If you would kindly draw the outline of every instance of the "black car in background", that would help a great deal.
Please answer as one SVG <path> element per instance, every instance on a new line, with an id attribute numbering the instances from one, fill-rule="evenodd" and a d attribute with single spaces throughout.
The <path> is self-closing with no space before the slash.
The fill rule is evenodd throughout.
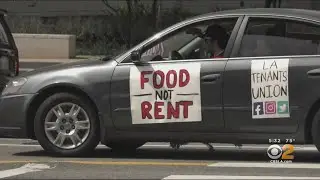
<path id="1" fill-rule="evenodd" d="M 7 82 L 9 77 L 13 77 L 18 75 L 19 73 L 19 61 L 18 50 L 11 32 L 6 22 L 5 17 L 7 15 L 7 11 L 2 9 L 0 9 L 0 91 L 2 90 Z"/>

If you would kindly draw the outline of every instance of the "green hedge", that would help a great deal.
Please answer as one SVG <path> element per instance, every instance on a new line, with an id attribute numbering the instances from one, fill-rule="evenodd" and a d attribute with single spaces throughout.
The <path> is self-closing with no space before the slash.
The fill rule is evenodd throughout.
<path id="1" fill-rule="evenodd" d="M 130 17 L 128 12 L 125 8 L 119 10 L 118 14 L 114 15 L 95 16 L 87 17 L 82 16 L 62 17 L 50 17 L 22 16 L 8 16 L 7 21 L 13 33 L 31 33 L 66 34 L 75 34 L 77 38 L 77 54 L 86 55 L 105 55 L 103 54 L 113 55 L 117 54 L 140 42 L 155 33 L 162 29 L 196 14 L 191 13 L 179 8 L 175 8 L 161 13 L 159 23 L 155 26 L 154 15 L 153 17 L 150 8 L 141 7 L 135 10 L 134 12 Z M 131 16 L 131 28 L 130 25 L 130 18 Z"/>

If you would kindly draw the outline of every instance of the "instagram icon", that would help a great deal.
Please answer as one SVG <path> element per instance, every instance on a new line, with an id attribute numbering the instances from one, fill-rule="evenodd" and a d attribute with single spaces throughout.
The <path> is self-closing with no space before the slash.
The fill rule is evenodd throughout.
<path id="1" fill-rule="evenodd" d="M 276 102 L 274 101 L 268 101 L 266 102 L 265 103 L 265 114 L 275 114 L 276 112 Z"/>

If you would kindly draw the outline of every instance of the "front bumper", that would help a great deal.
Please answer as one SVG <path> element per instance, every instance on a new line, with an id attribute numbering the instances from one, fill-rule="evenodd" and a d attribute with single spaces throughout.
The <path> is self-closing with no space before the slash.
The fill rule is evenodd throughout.
<path id="1" fill-rule="evenodd" d="M 35 94 L 23 94 L 21 95 L 4 96 L 0 97 L 0 136 L 5 137 L 27 138 L 27 108 Z"/>

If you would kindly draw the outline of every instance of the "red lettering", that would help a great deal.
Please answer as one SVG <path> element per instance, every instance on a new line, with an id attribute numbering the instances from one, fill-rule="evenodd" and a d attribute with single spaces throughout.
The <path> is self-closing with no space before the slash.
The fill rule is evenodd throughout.
<path id="1" fill-rule="evenodd" d="M 166 83 L 168 88 L 174 88 L 176 86 L 177 82 L 177 75 L 176 71 L 172 70 L 168 71 L 168 72 L 166 76 Z M 170 75 L 173 75 L 173 80 L 172 85 L 170 82 Z"/>
<path id="2" fill-rule="evenodd" d="M 153 73 L 151 72 L 153 71 L 142 71 L 140 75 L 140 81 L 141 89 L 144 89 L 144 84 L 147 82 L 149 82 L 149 79 L 144 77 L 146 76 L 144 75 L 149 74 Z"/>
<path id="3" fill-rule="evenodd" d="M 145 101 L 141 103 L 142 120 L 143 119 L 173 119 L 171 118 L 179 119 L 180 117 L 180 111 L 182 111 L 183 117 L 184 118 L 188 118 L 189 116 L 189 107 L 193 105 L 193 101 L 182 101 L 174 103 L 170 102 L 157 101 L 152 104 L 147 101 Z M 167 103 L 167 106 L 164 110 L 164 104 Z"/>
<path id="4" fill-rule="evenodd" d="M 191 101 L 180 101 L 180 103 L 179 104 L 183 106 L 183 114 L 184 118 L 188 118 L 188 106 L 194 105 L 193 104 L 193 102 Z"/>
<path id="5" fill-rule="evenodd" d="M 153 86 L 155 89 L 159 89 L 164 87 L 164 86 L 166 82 L 166 87 L 171 88 L 175 88 L 177 85 L 178 82 L 179 86 L 179 87 L 183 87 L 187 86 L 190 81 L 190 76 L 189 72 L 185 69 L 181 69 L 179 72 L 179 76 L 176 70 L 170 70 L 165 74 L 163 71 L 159 70 L 152 72 L 153 71 L 142 71 L 140 75 L 140 83 L 141 89 L 144 89 L 145 86 L 143 85 L 148 82 L 149 82 L 149 78 L 145 76 L 148 74 L 152 74 L 153 73 Z"/>
<path id="6" fill-rule="evenodd" d="M 162 71 L 158 70 L 154 72 L 153 77 L 153 84 L 154 88 L 159 89 L 163 87 L 164 83 L 164 81 L 165 75 Z M 156 76 L 160 76 L 160 82 L 158 85 L 157 82 L 158 77 Z"/>
<path id="7" fill-rule="evenodd" d="M 155 102 L 154 113 L 155 120 L 156 119 L 163 119 L 166 117 L 164 115 L 160 115 L 160 113 L 162 110 L 161 105 L 163 107 L 164 106 L 164 102 Z"/>
<path id="8" fill-rule="evenodd" d="M 183 87 L 187 85 L 188 84 L 190 80 L 190 76 L 189 72 L 185 69 L 181 69 L 179 73 L 179 87 Z M 185 81 L 183 81 L 183 77 L 185 76 L 186 77 Z"/>
<path id="9" fill-rule="evenodd" d="M 147 119 L 145 118 L 152 119 L 152 117 L 150 113 L 150 111 L 152 108 L 152 104 L 149 102 L 145 101 L 141 103 L 141 109 L 142 119 Z"/>
<path id="10" fill-rule="evenodd" d="M 170 101 L 169 103 L 168 101 L 167 114 L 167 119 L 171 119 L 172 117 L 177 118 L 179 118 L 180 112 L 179 103 L 175 103 L 175 109 Z"/>

